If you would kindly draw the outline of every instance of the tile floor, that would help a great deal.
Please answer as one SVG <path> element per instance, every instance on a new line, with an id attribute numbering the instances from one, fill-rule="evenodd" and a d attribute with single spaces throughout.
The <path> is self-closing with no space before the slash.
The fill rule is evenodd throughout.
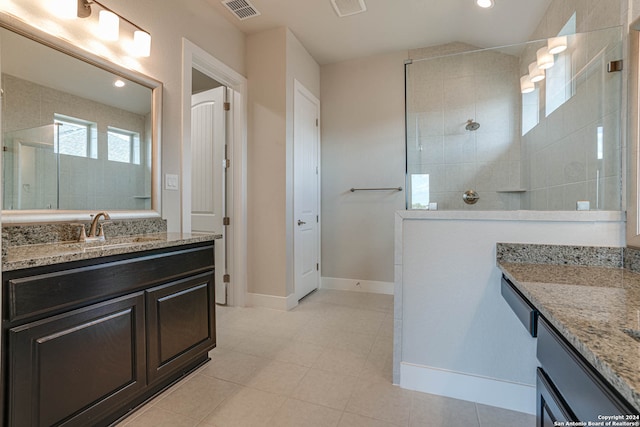
<path id="1" fill-rule="evenodd" d="M 371 427 L 416 426 L 441 427 L 497 427 L 534 426 L 535 418 L 529 415 L 486 406 L 402 389 L 391 384 L 393 328 L 393 296 L 374 294 L 324 290 L 319 290 L 304 299 L 296 309 L 286 312 L 255 308 L 217 307 L 217 348 L 211 352 L 211 361 L 125 419 L 118 427 L 246 427 L 304 427 L 308 426 Z"/>

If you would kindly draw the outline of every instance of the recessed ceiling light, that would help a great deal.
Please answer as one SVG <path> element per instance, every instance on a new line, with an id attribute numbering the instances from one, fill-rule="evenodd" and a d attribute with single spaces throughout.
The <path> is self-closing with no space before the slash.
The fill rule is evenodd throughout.
<path id="1" fill-rule="evenodd" d="M 490 8 L 494 6 L 494 0 L 475 0 L 476 3 L 479 7 L 484 8 Z"/>
<path id="2" fill-rule="evenodd" d="M 119 79 L 114 82 L 114 86 L 118 88 L 121 88 L 125 86 L 125 82 L 122 80 Z"/>

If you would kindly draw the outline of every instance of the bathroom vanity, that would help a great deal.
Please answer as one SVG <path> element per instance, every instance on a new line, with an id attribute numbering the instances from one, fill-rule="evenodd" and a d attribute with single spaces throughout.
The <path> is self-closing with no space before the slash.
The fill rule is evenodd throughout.
<path id="1" fill-rule="evenodd" d="M 497 263 L 503 273 L 501 294 L 530 334 L 537 339 L 537 356 L 538 362 L 536 392 L 537 427 L 544 427 L 576 422 L 593 423 L 611 421 L 628 422 L 620 425 L 640 425 L 640 376 L 637 367 L 640 362 L 640 336 L 636 337 L 632 332 L 638 328 L 638 309 L 640 302 L 640 274 L 624 269 L 610 266 L 568 265 L 507 261 L 503 259 Z M 594 259 L 616 258 L 622 261 L 622 247 L 618 255 L 596 253 Z M 582 252 L 576 259 L 589 257 Z M 602 252 L 608 248 L 596 248 Z"/>
<path id="2" fill-rule="evenodd" d="M 208 351 L 215 347 L 215 321 L 213 235 L 158 233 L 117 239 L 93 246 L 74 243 L 61 243 L 10 248 L 3 261 L 2 392 L 4 426 L 91 426 L 109 425 L 149 398 L 208 360 Z"/>

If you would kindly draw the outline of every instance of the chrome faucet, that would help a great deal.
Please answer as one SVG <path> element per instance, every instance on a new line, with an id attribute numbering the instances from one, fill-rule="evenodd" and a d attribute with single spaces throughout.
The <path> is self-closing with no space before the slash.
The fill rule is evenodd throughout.
<path id="1" fill-rule="evenodd" d="M 110 220 L 110 215 L 106 212 L 102 211 L 94 215 L 91 223 L 90 228 L 89 235 L 83 240 L 87 242 L 96 241 L 105 241 L 104 231 L 101 223 L 98 230 L 99 217 L 103 216 L 105 220 Z"/>

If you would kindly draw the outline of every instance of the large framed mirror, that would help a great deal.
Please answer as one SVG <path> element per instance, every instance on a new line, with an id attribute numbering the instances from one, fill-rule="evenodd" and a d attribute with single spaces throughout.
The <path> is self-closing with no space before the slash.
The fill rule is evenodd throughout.
<path id="1" fill-rule="evenodd" d="M 162 84 L 151 78 L 124 68 L 81 50 L 66 42 L 41 32 L 24 24 L 0 17 L 0 66 L 2 90 L 1 130 L 2 140 L 2 222 L 9 223 L 61 221 L 87 219 L 89 214 L 103 209 L 120 218 L 160 216 L 160 151 Z"/>

